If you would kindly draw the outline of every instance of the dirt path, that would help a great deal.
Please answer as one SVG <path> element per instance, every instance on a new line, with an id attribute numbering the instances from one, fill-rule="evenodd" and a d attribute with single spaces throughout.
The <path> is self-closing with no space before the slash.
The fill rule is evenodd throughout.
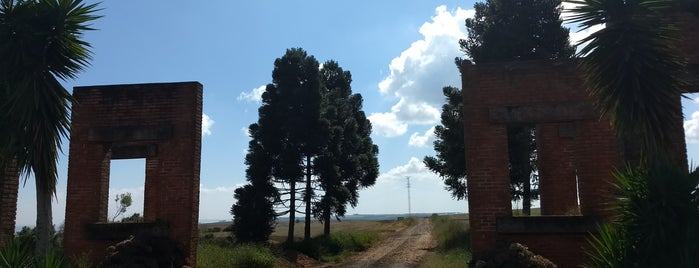
<path id="1" fill-rule="evenodd" d="M 416 267 L 427 253 L 436 246 L 436 242 L 431 233 L 432 227 L 431 220 L 424 218 L 417 218 L 415 224 L 387 237 L 366 251 L 352 257 L 341 263 L 333 265 L 327 265 L 324 267 L 354 268 L 363 267 L 392 267 L 396 268 L 403 267 Z"/>

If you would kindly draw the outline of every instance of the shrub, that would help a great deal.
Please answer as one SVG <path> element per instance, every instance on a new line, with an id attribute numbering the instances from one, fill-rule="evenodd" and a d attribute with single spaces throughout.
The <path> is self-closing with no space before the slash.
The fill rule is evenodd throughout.
<path id="1" fill-rule="evenodd" d="M 268 247 L 256 245 L 245 245 L 234 247 L 224 247 L 212 244 L 201 244 L 198 249 L 197 267 L 207 268 L 208 267 L 262 267 L 275 267 L 276 263 L 276 259 Z"/>
<path id="2" fill-rule="evenodd" d="M 355 232 L 342 232 L 334 233 L 328 236 L 321 236 L 313 238 L 310 242 L 300 242 L 292 246 L 292 247 L 309 256 L 322 261 L 336 261 L 342 259 L 346 253 L 363 251 L 369 248 L 377 239 L 379 233 L 372 231 L 359 231 Z"/>
<path id="3" fill-rule="evenodd" d="M 449 267 L 468 267 L 468 263 L 471 259 L 470 246 L 470 236 L 468 222 L 456 220 L 450 217 L 440 216 L 433 214 L 431 218 L 434 228 L 433 233 L 437 241 L 437 245 L 435 254 L 429 256 L 422 266 L 427 268 L 436 267 L 434 268 Z"/>
<path id="4" fill-rule="evenodd" d="M 699 230 L 699 173 L 698 169 L 688 173 L 679 166 L 668 161 L 658 161 L 650 164 L 648 168 L 629 168 L 625 173 L 617 172 L 615 175 L 617 179 L 618 196 L 615 209 L 619 216 L 609 225 L 601 228 L 599 234 L 591 239 L 590 262 L 587 267 L 699 267 Z"/>
<path id="5" fill-rule="evenodd" d="M 24 246 L 20 243 L 18 239 L 14 239 L 5 245 L 0 251 L 0 267 L 10 267 L 17 268 L 32 267 L 33 259 L 30 249 Z"/>
<path id="6" fill-rule="evenodd" d="M 69 266 L 60 253 L 54 252 L 47 255 L 42 258 L 35 258 L 33 255 L 33 250 L 34 249 L 21 242 L 26 242 L 19 239 L 20 238 L 15 238 L 0 249 L 0 267 L 17 268 L 31 268 L 35 267 L 54 268 L 63 268 Z"/>

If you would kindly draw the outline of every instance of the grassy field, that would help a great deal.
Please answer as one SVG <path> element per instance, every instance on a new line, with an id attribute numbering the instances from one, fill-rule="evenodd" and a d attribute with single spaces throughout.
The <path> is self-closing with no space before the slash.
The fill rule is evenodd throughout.
<path id="1" fill-rule="evenodd" d="M 468 219 L 468 215 L 464 214 L 459 215 L 439 216 L 432 216 L 431 218 L 434 228 L 433 233 L 437 241 L 437 247 L 434 253 L 429 256 L 420 267 L 432 268 L 449 267 L 468 267 L 468 263 L 471 259 L 469 230 Z"/>
<path id="2" fill-rule="evenodd" d="M 270 238 L 270 246 L 265 247 L 252 245 L 246 246 L 235 246 L 230 239 L 230 231 L 223 231 L 232 224 L 230 222 L 199 224 L 200 236 L 200 241 L 198 249 L 197 267 L 286 267 L 291 265 L 282 258 L 285 254 L 281 245 L 286 239 L 288 227 L 288 222 L 279 222 Z M 311 226 L 311 236 L 315 238 L 309 244 L 299 243 L 303 239 L 304 223 L 300 222 L 295 225 L 295 243 L 292 247 L 305 254 L 324 261 L 337 261 L 354 252 L 364 250 L 384 235 L 402 230 L 411 224 L 412 220 L 393 221 L 352 221 L 332 222 L 330 238 L 321 238 L 323 227 L 321 223 L 313 222 Z"/>

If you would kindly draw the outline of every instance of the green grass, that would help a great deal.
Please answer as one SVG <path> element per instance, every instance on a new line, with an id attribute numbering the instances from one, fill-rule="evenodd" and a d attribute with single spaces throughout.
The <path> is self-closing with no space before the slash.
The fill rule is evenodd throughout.
<path id="1" fill-rule="evenodd" d="M 294 248 L 311 257 L 324 262 L 328 262 L 341 261 L 348 253 L 363 251 L 369 248 L 378 238 L 378 231 L 352 231 L 350 232 L 341 232 L 333 233 L 328 236 L 319 236 L 311 239 L 310 243 L 299 242 L 294 245 Z"/>
<path id="2" fill-rule="evenodd" d="M 434 234 L 437 241 L 436 253 L 432 255 L 420 266 L 425 267 L 468 267 L 468 263 L 471 259 L 470 244 L 470 238 L 468 222 L 462 219 L 446 216 L 438 216 L 436 215 L 431 218 L 434 228 Z"/>
<path id="3" fill-rule="evenodd" d="M 208 267 L 262 267 L 276 267 L 276 258 L 268 247 L 255 245 L 247 245 L 231 247 L 227 247 L 214 244 L 200 244 L 198 248 L 197 267 L 207 268 Z"/>

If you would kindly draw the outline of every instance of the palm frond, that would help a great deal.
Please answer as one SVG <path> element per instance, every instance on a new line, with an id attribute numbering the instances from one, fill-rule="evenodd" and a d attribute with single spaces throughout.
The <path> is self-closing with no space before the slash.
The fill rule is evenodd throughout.
<path id="1" fill-rule="evenodd" d="M 678 41 L 677 29 L 662 13 L 672 7 L 672 1 L 666 0 L 574 0 L 569 2 L 577 5 L 571 12 L 570 23 L 579 23 L 581 30 L 586 30 L 596 25 L 605 25 L 603 29 L 597 31 L 580 41 L 578 45 L 584 45 L 577 55 L 587 58 L 583 61 L 583 70 L 587 86 L 594 97 L 601 112 L 610 115 L 612 124 L 621 136 L 638 136 L 642 142 L 646 153 L 667 149 L 670 141 L 669 135 L 682 117 L 681 107 L 677 106 L 684 84 L 680 77 L 686 62 L 680 57 L 676 45 Z"/>

